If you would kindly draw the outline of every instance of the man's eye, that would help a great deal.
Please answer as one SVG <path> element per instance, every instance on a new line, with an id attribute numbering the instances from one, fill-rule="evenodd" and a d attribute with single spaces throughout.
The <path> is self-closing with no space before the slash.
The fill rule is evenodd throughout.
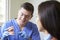
<path id="1" fill-rule="evenodd" d="M 20 15 L 23 16 L 23 13 Z"/>

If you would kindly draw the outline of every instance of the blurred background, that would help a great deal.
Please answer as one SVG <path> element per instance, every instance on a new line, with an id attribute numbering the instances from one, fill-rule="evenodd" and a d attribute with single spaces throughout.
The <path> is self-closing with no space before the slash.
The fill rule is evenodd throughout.
<path id="1" fill-rule="evenodd" d="M 37 14 L 38 12 L 37 13 L 38 9 L 37 11 L 38 7 L 38 6 L 41 2 L 46 1 L 48 1 L 46 0 L 0 0 L 0 26 L 5 22 L 13 18 L 16 18 L 17 17 L 18 9 L 19 9 L 21 4 L 25 2 L 29 2 L 33 4 L 34 8 L 34 15 L 32 19 L 29 21 L 33 21 L 31 22 L 36 23 Z M 51 1 L 55 1 L 53 0 L 51 0 Z M 56 0 L 59 1 L 60 1 L 60 0 Z M 50 0 L 48 0 L 49 2 Z"/>

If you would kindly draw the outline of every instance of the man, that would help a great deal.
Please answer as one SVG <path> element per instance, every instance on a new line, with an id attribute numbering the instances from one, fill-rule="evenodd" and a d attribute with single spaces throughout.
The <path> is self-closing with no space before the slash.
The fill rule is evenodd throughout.
<path id="1" fill-rule="evenodd" d="M 21 6 L 20 10 L 19 8 L 17 19 L 13 19 L 9 21 L 8 21 L 4 24 L 2 25 L 1 32 L 2 37 L 0 38 L 3 40 L 30 40 L 28 39 L 35 40 L 40 40 L 40 38 L 38 30 L 36 24 L 34 24 L 28 21 L 32 18 L 34 9 L 33 5 L 27 2 L 25 3 L 22 5 Z"/>

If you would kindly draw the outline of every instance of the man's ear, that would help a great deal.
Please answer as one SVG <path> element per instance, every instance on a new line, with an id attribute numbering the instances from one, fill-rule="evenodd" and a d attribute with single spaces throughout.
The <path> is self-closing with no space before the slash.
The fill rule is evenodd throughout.
<path id="1" fill-rule="evenodd" d="M 30 20 L 33 16 L 32 14 L 29 19 Z"/>
<path id="2" fill-rule="evenodd" d="M 34 15 L 31 15 L 31 19 L 33 16 Z"/>

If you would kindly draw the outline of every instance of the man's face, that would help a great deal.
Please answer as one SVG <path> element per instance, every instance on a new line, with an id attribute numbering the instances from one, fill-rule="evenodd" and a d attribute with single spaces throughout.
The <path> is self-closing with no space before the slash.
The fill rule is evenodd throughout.
<path id="1" fill-rule="evenodd" d="M 18 17 L 17 18 L 20 24 L 23 25 L 27 23 L 31 18 L 32 17 L 31 12 L 23 8 L 21 8 L 18 12 Z"/>

